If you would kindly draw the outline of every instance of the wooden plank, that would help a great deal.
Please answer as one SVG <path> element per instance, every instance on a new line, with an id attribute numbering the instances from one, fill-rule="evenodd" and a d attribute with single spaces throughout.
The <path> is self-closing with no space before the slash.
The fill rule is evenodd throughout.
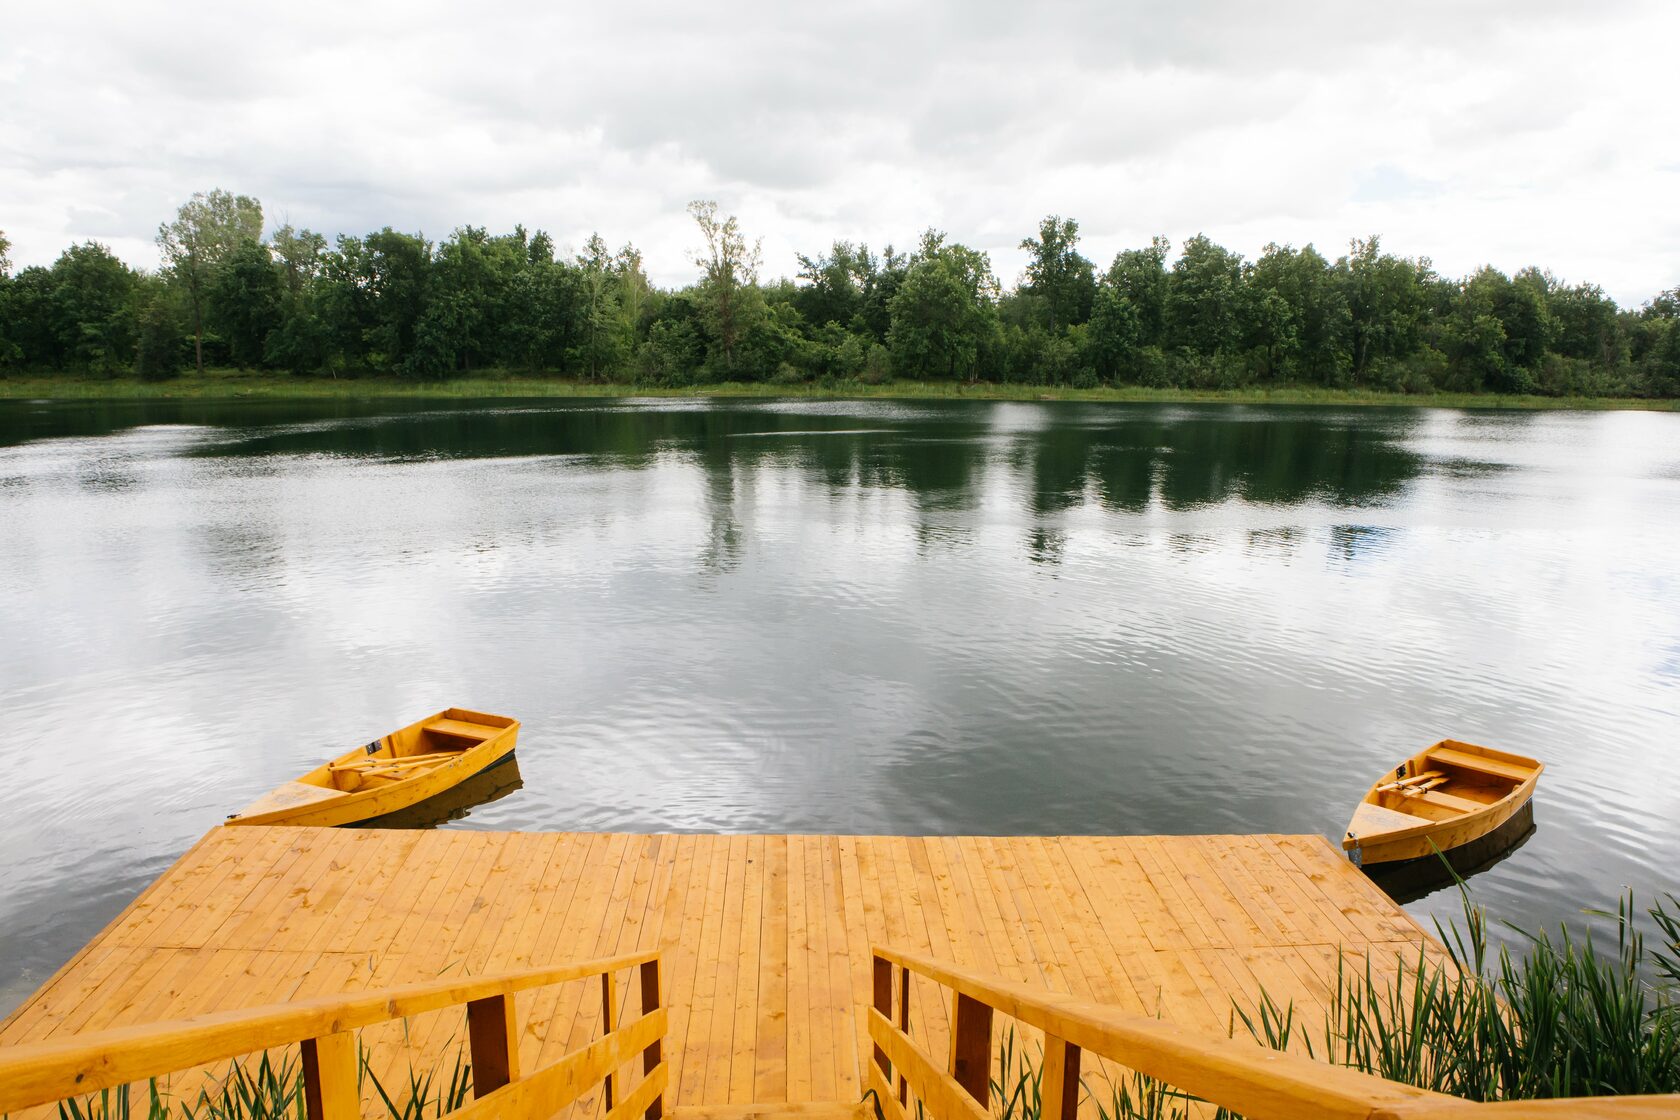
<path id="1" fill-rule="evenodd" d="M 737 983 L 744 921 L 747 837 L 736 835 L 723 840 L 724 871 L 722 892 L 714 898 L 718 908 L 717 939 L 711 951 L 717 967 L 707 970 L 710 984 L 707 993 L 711 1014 L 706 1036 L 704 1090 L 696 1104 L 730 1104 L 737 1009 Z"/>
<path id="2" fill-rule="evenodd" d="M 789 1005 L 788 990 L 789 948 L 789 839 L 783 835 L 766 837 L 764 888 L 759 945 L 757 1020 L 754 1026 L 755 1048 L 753 1099 L 760 1102 L 785 1102 L 788 1098 L 787 1062 Z"/>
<path id="3" fill-rule="evenodd" d="M 826 922 L 827 1014 L 833 1044 L 829 1055 L 834 1081 L 834 1091 L 829 1099 L 850 1099 L 857 1097 L 856 1056 L 852 1042 L 854 1026 L 861 1017 L 859 1004 L 854 1003 L 854 988 L 850 972 L 847 916 L 840 875 L 840 845 L 837 837 L 824 836 L 817 838 L 821 853 L 823 908 Z"/>
<path id="4" fill-rule="evenodd" d="M 805 968 L 808 996 L 811 1077 L 810 1100 L 833 1100 L 839 1094 L 833 1052 L 850 1033 L 844 1029 L 836 1033 L 832 1009 L 837 998 L 830 977 L 828 956 L 829 924 L 824 882 L 824 856 L 821 837 L 802 836 L 804 852 L 806 942 Z"/>
<path id="5" fill-rule="evenodd" d="M 700 888 L 698 899 L 691 893 L 689 906 L 700 902 L 698 938 L 694 945 L 695 958 L 704 965 L 689 964 L 694 974 L 687 1008 L 688 1034 L 684 1040 L 674 1043 L 685 1056 L 680 1079 L 672 1090 L 678 1102 L 709 1103 L 705 1097 L 708 1071 L 715 1044 L 710 1037 L 712 1005 L 716 995 L 716 956 L 722 921 L 718 903 L 727 883 L 727 842 L 724 837 L 696 837 L 704 853 L 706 872 L 695 885 Z M 681 1012 L 683 1004 L 673 997 L 673 1012 Z"/>
<path id="6" fill-rule="evenodd" d="M 680 1100 L 681 1079 L 688 1064 L 684 1057 L 687 1047 L 689 1014 L 697 968 L 697 951 L 702 923 L 706 908 L 703 904 L 711 847 L 704 836 L 678 837 L 678 859 L 667 898 L 673 914 L 681 915 L 680 920 L 666 919 L 666 932 L 661 943 L 667 972 L 667 1002 L 671 1010 L 671 1028 L 667 1061 L 671 1066 L 673 1097 Z"/>
<path id="7" fill-rule="evenodd" d="M 787 1101 L 800 1102 L 812 1100 L 812 1061 L 809 960 L 810 925 L 806 904 L 805 837 L 791 835 L 788 839 L 788 866 L 789 888 L 788 903 L 786 1079 Z"/>
<path id="8" fill-rule="evenodd" d="M 837 959 L 843 972 L 842 981 L 848 985 L 847 1025 L 852 1033 L 852 1044 L 836 1047 L 840 1063 L 840 1097 L 847 1100 L 860 1098 L 866 1085 L 863 1065 L 871 1049 L 867 1036 L 867 1021 L 860 1011 L 871 1004 L 872 992 L 872 962 L 862 886 L 859 881 L 855 842 L 847 838 L 831 837 L 834 878 L 832 889 L 836 895 L 837 918 L 842 924 L 845 939 Z"/>
<path id="9" fill-rule="evenodd" d="M 727 1099 L 732 1103 L 743 1104 L 760 1100 L 755 1095 L 756 1055 L 760 1045 L 756 1035 L 761 974 L 758 963 L 762 955 L 762 914 L 764 898 L 765 842 L 764 837 L 748 837 L 746 841 L 745 864 L 743 870 L 742 905 L 735 961 L 733 1018 Z"/>

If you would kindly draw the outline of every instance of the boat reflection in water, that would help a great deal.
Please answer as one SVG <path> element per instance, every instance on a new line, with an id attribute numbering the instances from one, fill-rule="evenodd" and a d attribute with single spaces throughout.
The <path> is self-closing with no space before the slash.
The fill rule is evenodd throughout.
<path id="1" fill-rule="evenodd" d="M 489 768 L 426 800 L 388 814 L 349 826 L 356 827 L 410 829 L 434 828 L 447 822 L 467 817 L 472 809 L 498 800 L 522 788 L 523 783 L 516 755 L 511 754 Z"/>
<path id="2" fill-rule="evenodd" d="M 1480 838 L 1446 852 L 1401 862 L 1369 866 L 1364 869 L 1371 880 L 1398 904 L 1411 903 L 1497 865 L 1525 844 L 1536 830 L 1533 802 L 1529 801 L 1500 827 Z"/>

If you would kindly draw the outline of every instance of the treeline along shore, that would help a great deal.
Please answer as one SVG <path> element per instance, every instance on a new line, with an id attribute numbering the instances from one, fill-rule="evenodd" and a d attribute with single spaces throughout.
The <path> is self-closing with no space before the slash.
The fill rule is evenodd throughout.
<path id="1" fill-rule="evenodd" d="M 1080 253 L 1078 222 L 1053 215 L 1021 242 L 1029 263 L 1013 288 L 1001 284 L 987 255 L 929 229 L 908 252 L 838 241 L 817 256 L 798 255 L 796 276 L 765 281 L 758 246 L 711 202 L 695 202 L 697 280 L 675 291 L 652 286 L 634 246 L 613 251 L 596 235 L 575 256 L 560 256 L 548 234 L 463 226 L 438 243 L 392 229 L 335 239 L 284 224 L 267 235 L 258 201 L 219 190 L 193 196 L 158 232 L 162 268 L 136 271 L 93 240 L 66 249 L 53 265 L 11 269 L 0 233 L 0 374 L 31 379 L 137 378 L 160 381 L 212 367 L 426 382 L 499 370 L 668 390 L 722 383 L 788 387 L 891 382 L 1209 391 L 1271 390 L 1680 398 L 1680 287 L 1657 295 L 1638 309 L 1622 309 L 1593 283 L 1565 284 L 1538 267 L 1509 276 L 1489 266 L 1459 280 L 1438 275 L 1428 261 L 1384 253 L 1377 237 L 1357 239 L 1333 262 L 1314 248 L 1270 245 L 1252 262 L 1198 234 L 1175 249 L 1164 238 L 1120 253 L 1104 269 Z"/>

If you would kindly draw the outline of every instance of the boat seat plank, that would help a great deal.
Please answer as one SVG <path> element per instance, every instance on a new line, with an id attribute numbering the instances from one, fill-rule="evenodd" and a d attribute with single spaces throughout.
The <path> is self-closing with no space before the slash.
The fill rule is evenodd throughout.
<path id="1" fill-rule="evenodd" d="M 504 729 L 448 718 L 440 718 L 423 725 L 423 729 L 445 735 L 482 741 L 491 738 Z"/>
<path id="2" fill-rule="evenodd" d="M 1466 812 L 1474 812 L 1487 809 L 1490 803 L 1475 800 L 1441 792 L 1440 790 L 1431 789 L 1405 795 L 1407 796 L 1444 807 Z"/>
<path id="3" fill-rule="evenodd" d="M 1429 750 L 1428 754 L 1431 761 L 1520 781 L 1524 781 L 1535 774 L 1534 768 L 1449 748 L 1440 747 Z"/>

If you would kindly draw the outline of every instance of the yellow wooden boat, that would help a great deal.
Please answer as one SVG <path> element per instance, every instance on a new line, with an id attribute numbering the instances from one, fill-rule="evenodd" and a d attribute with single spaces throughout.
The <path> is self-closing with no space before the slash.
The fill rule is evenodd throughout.
<path id="1" fill-rule="evenodd" d="M 1373 785 L 1355 811 L 1341 844 L 1355 863 L 1364 866 L 1421 858 L 1445 852 L 1481 838 L 1501 827 L 1529 802 L 1544 766 L 1534 759 L 1458 741 L 1444 740 L 1410 758 Z"/>
<path id="2" fill-rule="evenodd" d="M 508 759 L 514 750 L 519 723 L 508 717 L 450 707 L 345 754 L 273 790 L 239 812 L 228 816 L 226 825 L 265 824 L 336 826 L 369 820 L 408 808 Z"/>

